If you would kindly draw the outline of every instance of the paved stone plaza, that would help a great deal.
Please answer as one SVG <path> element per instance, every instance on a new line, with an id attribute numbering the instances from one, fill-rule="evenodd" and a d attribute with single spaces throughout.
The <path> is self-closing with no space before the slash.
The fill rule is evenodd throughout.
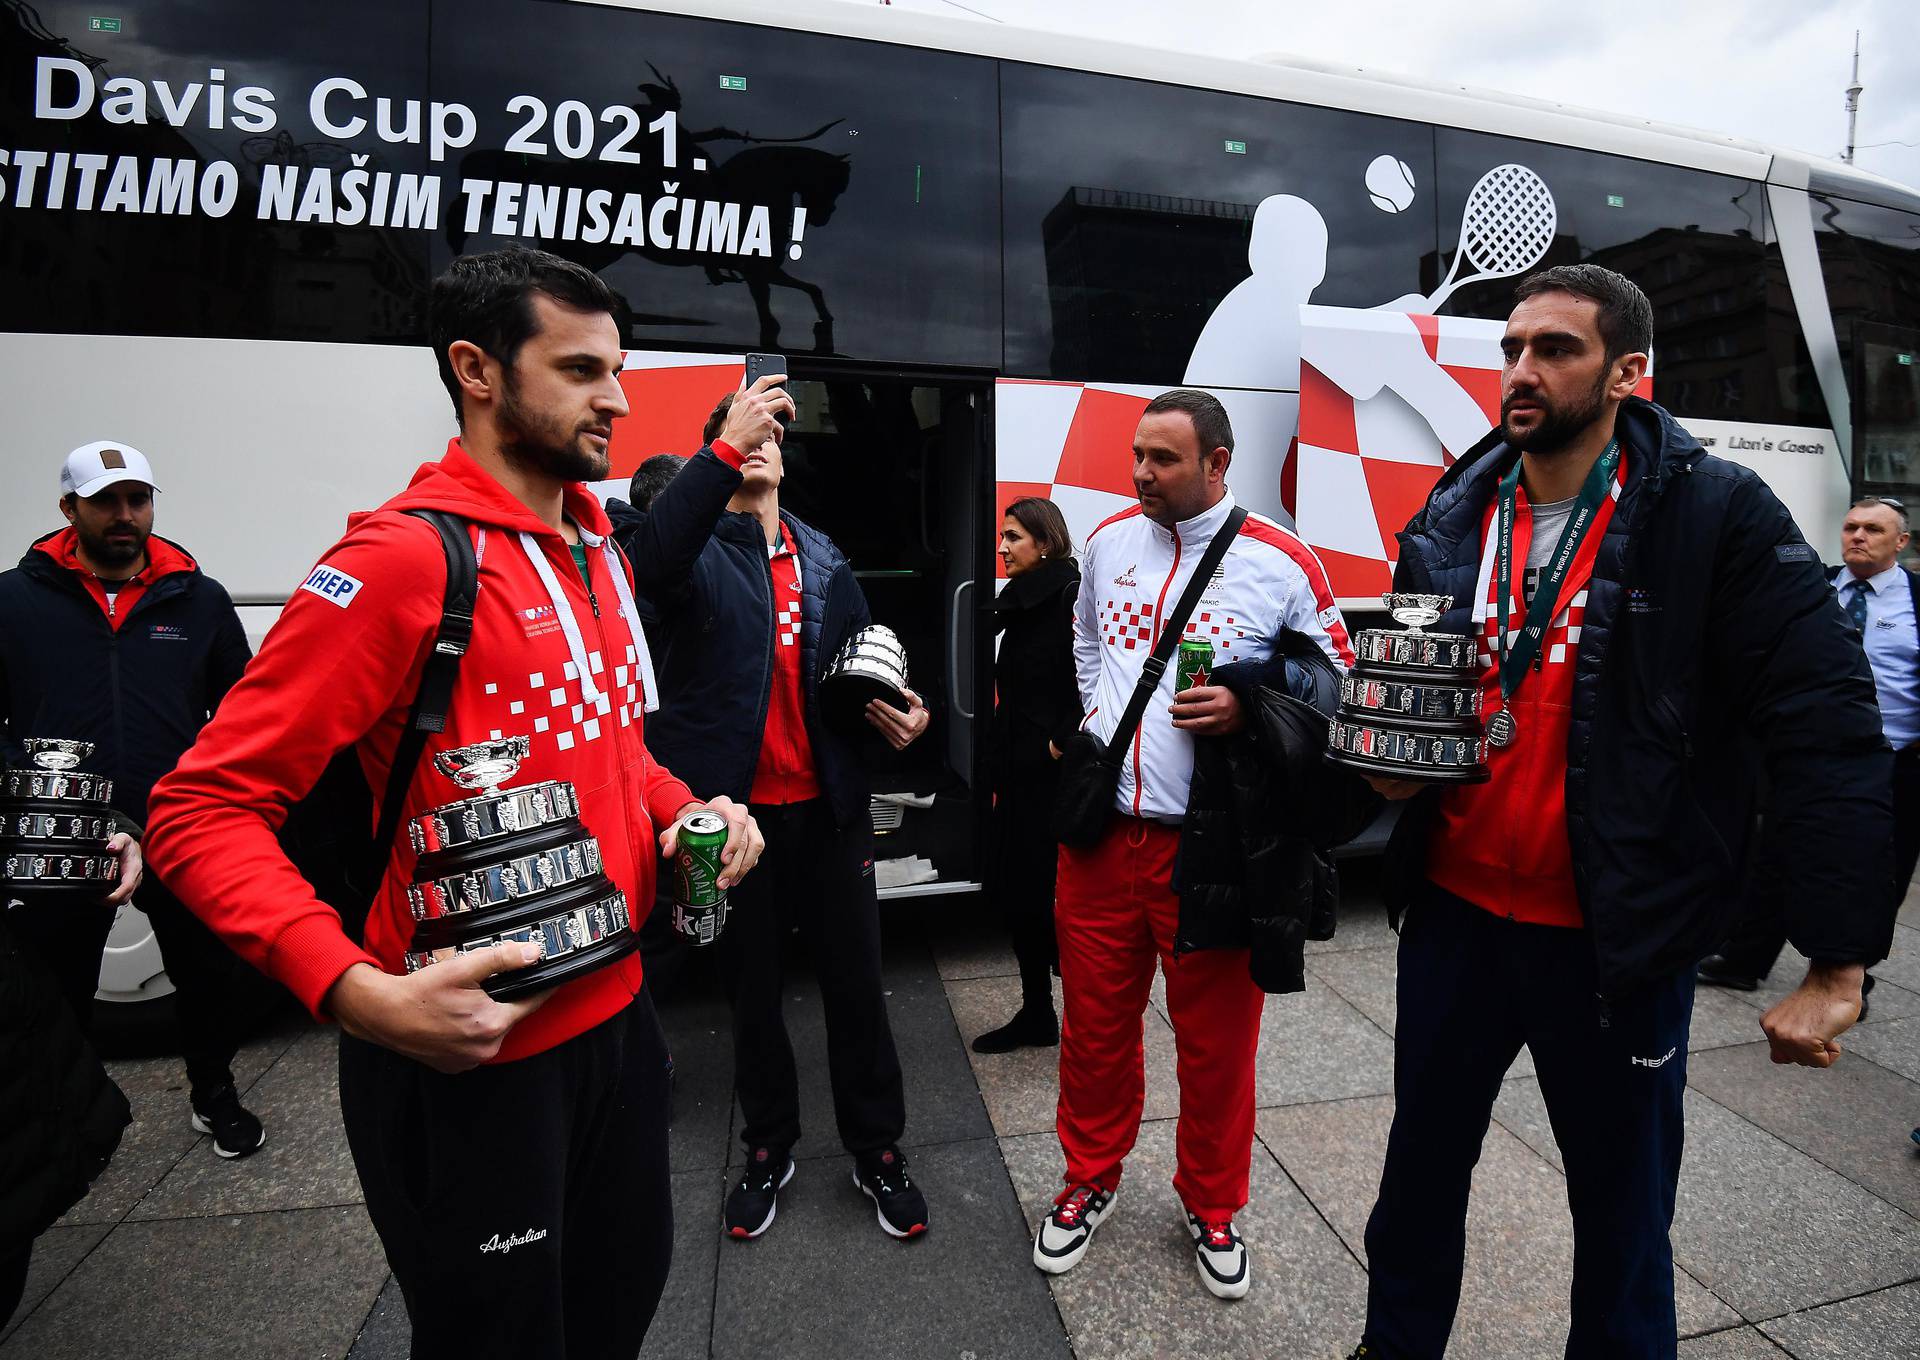
<path id="1" fill-rule="evenodd" d="M 907 1154 L 932 1203 L 933 1231 L 905 1246 L 881 1235 L 832 1133 L 818 994 L 800 967 L 788 994 L 809 1129 L 774 1228 L 755 1244 L 722 1243 L 717 1229 L 731 1162 L 738 1162 L 725 1007 L 698 966 L 661 1007 L 680 1074 L 673 1148 L 677 1257 L 644 1357 L 911 1358 L 1338 1357 L 1352 1346 L 1365 1308 L 1364 1228 L 1390 1119 L 1394 942 L 1364 870 L 1353 873 L 1339 938 L 1312 948 L 1308 991 L 1268 1002 L 1261 1045 L 1253 1201 L 1239 1221 L 1255 1261 L 1252 1294 L 1231 1305 L 1204 1294 L 1170 1184 L 1176 1102 L 1172 1033 L 1158 1007 L 1146 1016 L 1147 1120 L 1114 1216 L 1078 1270 L 1051 1283 L 1028 1263 L 1030 1227 L 1057 1186 L 1054 1050 L 975 1058 L 965 1042 L 1011 1015 L 1019 995 L 1012 957 L 971 899 L 936 899 L 889 908 L 886 979 L 910 1100 Z M 338 1120 L 333 1033 L 289 1024 L 247 1046 L 239 1077 L 270 1135 L 260 1155 L 226 1164 L 188 1127 L 183 1073 L 168 1059 L 113 1063 L 137 1116 L 111 1169 L 69 1216 L 40 1240 L 22 1311 L 0 1339 L 0 1357 L 404 1357 L 408 1322 L 365 1214 Z M 1757 1020 L 1799 972 L 1795 955 L 1782 960 L 1772 989 L 1748 997 L 1701 988 L 1693 1022 L 1687 1152 L 1673 1237 L 1685 1360 L 1920 1356 L 1920 1159 L 1907 1135 L 1920 1120 L 1920 894 L 1910 897 L 1867 1024 L 1846 1037 L 1842 1065 L 1825 1073 L 1771 1067 Z M 1451 1355 L 1505 1358 L 1559 1355 L 1572 1250 L 1562 1174 L 1526 1055 L 1508 1077 L 1475 1181 L 1467 1281 Z"/>

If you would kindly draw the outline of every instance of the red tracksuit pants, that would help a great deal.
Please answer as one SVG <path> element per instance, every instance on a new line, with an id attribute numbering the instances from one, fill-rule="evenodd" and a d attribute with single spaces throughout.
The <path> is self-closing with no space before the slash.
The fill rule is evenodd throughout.
<path id="1" fill-rule="evenodd" d="M 1207 1220 L 1232 1217 L 1247 1203 L 1255 1107 L 1255 1057 L 1264 995 L 1249 978 L 1247 950 L 1173 953 L 1179 902 L 1170 885 L 1180 830 L 1155 822 L 1119 817 L 1094 848 L 1060 850 L 1056 919 L 1064 997 L 1057 1131 L 1066 1160 L 1065 1181 L 1115 1187 L 1137 1136 L 1144 1103 L 1143 1022 L 1157 960 L 1166 977 L 1168 1007 L 1176 1041 L 1180 1098 L 1174 1190 L 1189 1211 Z"/>

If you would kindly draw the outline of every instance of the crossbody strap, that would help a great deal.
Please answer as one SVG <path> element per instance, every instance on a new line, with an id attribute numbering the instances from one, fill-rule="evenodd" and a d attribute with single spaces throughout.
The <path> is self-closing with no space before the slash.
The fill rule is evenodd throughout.
<path id="1" fill-rule="evenodd" d="M 1212 576 L 1248 517 L 1245 507 L 1236 507 L 1213 537 L 1171 614 L 1163 619 L 1159 640 L 1144 664 L 1142 674 L 1114 733 L 1107 743 L 1107 759 L 1119 759 L 1143 717 L 1146 705 L 1156 690 L 1188 620 Z"/>

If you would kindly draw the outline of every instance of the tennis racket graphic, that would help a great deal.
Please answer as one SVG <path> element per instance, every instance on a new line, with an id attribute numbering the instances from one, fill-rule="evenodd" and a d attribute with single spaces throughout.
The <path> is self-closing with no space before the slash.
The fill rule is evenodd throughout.
<path id="1" fill-rule="evenodd" d="M 1430 310 L 1437 311 L 1457 288 L 1471 283 L 1519 274 L 1540 261 L 1552 244 L 1557 226 L 1557 208 L 1549 187 L 1532 169 L 1510 162 L 1492 168 L 1480 178 L 1469 193 L 1463 214 L 1459 243 L 1446 279 L 1429 300 Z M 1456 280 L 1462 260 L 1470 261 L 1477 272 Z"/>

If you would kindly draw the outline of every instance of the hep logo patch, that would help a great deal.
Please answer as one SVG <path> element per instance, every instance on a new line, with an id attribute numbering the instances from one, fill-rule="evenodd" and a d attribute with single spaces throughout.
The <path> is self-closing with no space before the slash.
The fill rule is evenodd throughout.
<path id="1" fill-rule="evenodd" d="M 315 567 L 300 589 L 316 595 L 343 609 L 348 608 L 364 585 L 360 580 L 322 563 Z"/>

